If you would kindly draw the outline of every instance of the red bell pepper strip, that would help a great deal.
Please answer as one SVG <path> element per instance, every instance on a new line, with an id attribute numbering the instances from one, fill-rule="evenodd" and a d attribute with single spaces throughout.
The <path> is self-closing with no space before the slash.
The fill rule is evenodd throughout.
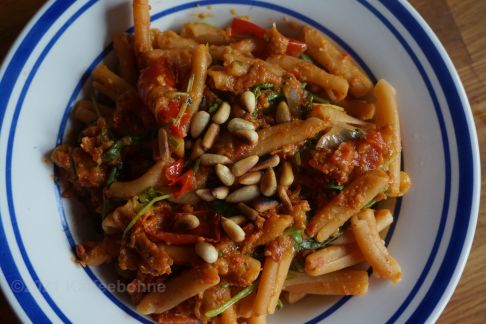
<path id="1" fill-rule="evenodd" d="M 247 20 L 242 19 L 238 18 L 233 18 L 232 22 L 228 30 L 229 36 L 232 37 L 240 35 L 251 35 L 263 39 L 266 33 L 265 29 Z"/>
<path id="2" fill-rule="evenodd" d="M 265 39 L 266 30 L 259 26 L 249 21 L 238 18 L 234 18 L 228 30 L 230 37 L 241 35 L 251 35 L 261 39 Z M 293 56 L 297 56 L 304 52 L 307 48 L 307 45 L 303 42 L 293 39 L 289 38 L 289 42 L 287 46 L 286 54 Z"/>
<path id="3" fill-rule="evenodd" d="M 172 186 L 176 183 L 182 172 L 184 161 L 181 159 L 170 164 L 165 170 L 165 176 L 168 181 L 168 184 Z"/>
<path id="4" fill-rule="evenodd" d="M 176 179 L 172 186 L 176 187 L 178 189 L 173 193 L 177 199 L 179 197 L 192 190 L 194 185 L 194 174 L 193 169 L 190 169 Z"/>
<path id="5" fill-rule="evenodd" d="M 296 57 L 298 56 L 307 50 L 307 45 L 303 42 L 293 39 L 289 39 L 288 46 L 287 44 L 286 54 Z"/>

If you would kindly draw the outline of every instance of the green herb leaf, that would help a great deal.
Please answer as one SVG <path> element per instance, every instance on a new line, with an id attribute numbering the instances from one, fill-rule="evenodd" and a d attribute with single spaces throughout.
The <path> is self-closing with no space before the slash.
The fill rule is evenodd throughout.
<path id="1" fill-rule="evenodd" d="M 173 123 L 175 125 L 179 125 L 181 121 L 183 116 L 187 109 L 192 103 L 191 97 L 188 95 L 185 100 L 180 109 L 178 114 L 174 120 Z M 192 90 L 195 76 L 193 75 L 195 74 L 191 74 L 187 86 L 187 91 L 185 91 L 189 94 Z"/>
<path id="2" fill-rule="evenodd" d="M 132 219 L 125 229 L 122 236 L 124 238 L 127 234 L 140 218 L 141 216 L 151 209 L 153 205 L 157 202 L 161 201 L 170 197 L 172 195 L 163 195 L 154 198 L 143 207 L 138 212 Z"/>
<path id="3" fill-rule="evenodd" d="M 309 100 L 311 104 L 314 103 L 319 103 L 328 104 L 329 102 L 329 100 L 323 98 L 313 93 L 309 92 L 308 91 Z"/>
<path id="4" fill-rule="evenodd" d="M 281 310 L 284 306 L 283 301 L 282 303 L 281 299 L 280 300 L 279 298 L 276 306 L 276 310 Z"/>
<path id="5" fill-rule="evenodd" d="M 257 84 L 250 88 L 250 92 L 251 90 L 255 95 L 255 93 L 260 91 L 263 90 L 271 89 L 273 88 L 273 84 L 271 83 L 260 83 L 262 84 Z"/>
<path id="6" fill-rule="evenodd" d="M 138 195 L 138 201 L 143 204 L 147 203 L 156 197 L 161 195 L 161 193 L 157 191 L 152 187 L 150 187 Z"/>
<path id="7" fill-rule="evenodd" d="M 312 238 L 303 240 L 302 241 L 299 246 L 296 250 L 298 252 L 304 250 L 314 250 L 326 247 L 327 246 L 334 241 L 344 234 L 345 231 L 349 225 L 349 221 L 342 226 L 338 229 L 338 233 L 335 235 L 322 242 L 316 241 L 316 240 Z"/>
<path id="8" fill-rule="evenodd" d="M 107 180 L 107 186 L 110 187 L 112 183 L 116 181 L 119 175 L 119 168 L 116 166 L 110 170 L 110 173 Z"/>
<path id="9" fill-rule="evenodd" d="M 303 53 L 299 55 L 299 58 L 310 63 L 315 64 L 314 60 L 307 54 Z"/>
<path id="10" fill-rule="evenodd" d="M 225 281 L 226 282 L 221 282 L 219 285 L 220 288 L 227 288 L 231 285 L 229 283 Z"/>
<path id="11" fill-rule="evenodd" d="M 284 234 L 291 236 L 294 241 L 294 244 L 295 250 L 298 250 L 303 240 L 303 230 L 292 227 L 291 227 L 284 232 Z"/>
<path id="12" fill-rule="evenodd" d="M 220 306 L 216 308 L 205 313 L 205 317 L 207 318 L 211 318 L 217 316 L 239 301 L 252 293 L 255 288 L 255 286 L 254 285 L 250 285 L 239 292 Z"/>
<path id="13" fill-rule="evenodd" d="M 200 167 L 200 159 L 198 159 L 194 162 L 193 171 L 194 169 L 194 174 L 195 174 L 199 171 Z"/>
<path id="14" fill-rule="evenodd" d="M 326 185 L 327 188 L 336 190 L 340 191 L 344 189 L 344 185 L 340 185 L 335 183 L 330 183 Z"/>
<path id="15" fill-rule="evenodd" d="M 373 205 L 377 203 L 378 202 L 374 199 L 373 199 L 367 203 L 363 208 L 363 209 L 367 209 L 373 207 Z"/>
<path id="16" fill-rule="evenodd" d="M 281 99 L 285 98 L 283 94 L 278 92 L 273 92 L 269 94 L 271 95 L 266 96 L 269 103 L 272 103 Z"/>
<path id="17" fill-rule="evenodd" d="M 104 162 L 110 162 L 121 158 L 121 152 L 124 147 L 136 144 L 141 142 L 141 138 L 137 136 L 126 136 L 121 139 L 116 141 L 108 150 L 104 152 L 102 158 Z"/>
<path id="18" fill-rule="evenodd" d="M 302 164 L 300 151 L 297 151 L 294 157 L 295 159 L 296 164 L 299 168 Z"/>
<path id="19" fill-rule="evenodd" d="M 217 111 L 218 108 L 221 104 L 222 102 L 223 101 L 218 98 L 209 106 L 208 111 L 209 114 L 212 114 Z"/>

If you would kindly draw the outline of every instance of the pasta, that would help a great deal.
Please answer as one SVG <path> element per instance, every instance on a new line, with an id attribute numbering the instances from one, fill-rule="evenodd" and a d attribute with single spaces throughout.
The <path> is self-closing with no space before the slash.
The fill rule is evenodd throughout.
<path id="1" fill-rule="evenodd" d="M 200 22 L 185 23 L 180 30 L 151 30 L 148 0 L 133 0 L 134 35 L 120 31 L 114 37 L 114 51 L 119 63 L 112 66 L 101 64 L 92 73 L 90 97 L 77 102 L 73 109 L 73 135 L 52 151 L 51 160 L 56 166 L 56 179 L 62 184 L 63 196 L 77 198 L 99 222 L 104 235 L 100 240 L 80 242 L 75 249 L 77 261 L 81 266 L 108 265 L 118 272 L 137 311 L 160 323 L 263 323 L 286 303 L 296 303 L 310 295 L 364 295 L 369 288 L 368 273 L 353 266 L 370 266 L 378 276 L 398 283 L 401 277 L 401 267 L 382 240 L 393 219 L 391 211 L 379 205 L 381 201 L 404 195 L 411 187 L 410 175 L 400 169 L 401 143 L 398 107 L 394 88 L 383 79 L 375 85 L 357 64 L 317 30 L 304 26 L 301 40 L 284 36 L 274 23 L 268 30 L 241 18 L 234 18 L 225 29 Z"/>

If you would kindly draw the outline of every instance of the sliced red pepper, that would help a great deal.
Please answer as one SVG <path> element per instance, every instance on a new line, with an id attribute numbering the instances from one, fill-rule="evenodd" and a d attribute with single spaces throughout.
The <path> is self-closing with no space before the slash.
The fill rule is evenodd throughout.
<path id="1" fill-rule="evenodd" d="M 163 109 L 158 110 L 158 120 L 162 123 L 167 123 L 169 122 L 176 117 L 181 107 L 181 103 L 180 100 L 174 98 L 174 99 L 170 100 L 168 106 Z"/>
<path id="2" fill-rule="evenodd" d="M 173 134 L 174 135 L 182 138 L 186 136 L 187 134 L 187 126 L 189 122 L 190 118 L 190 113 L 189 109 L 186 109 L 180 121 L 177 125 L 171 125 L 171 130 Z"/>
<path id="3" fill-rule="evenodd" d="M 307 50 L 307 47 L 306 43 L 293 39 L 289 39 L 289 41 L 287 47 L 286 54 L 293 56 L 298 56 Z"/>
<path id="4" fill-rule="evenodd" d="M 145 231 L 150 237 L 152 239 L 156 241 L 162 241 L 168 244 L 193 244 L 199 241 L 218 242 L 220 239 L 220 229 L 219 225 L 220 221 L 220 217 L 216 214 L 209 215 L 209 211 L 196 211 L 190 213 L 196 216 L 201 220 L 201 224 L 197 228 L 186 233 L 169 232 L 170 228 L 172 227 L 171 222 L 157 222 L 155 219 L 151 221 L 150 220 L 143 223 L 143 227 Z M 187 213 L 176 213 L 174 219 L 175 221 L 181 215 Z"/>
<path id="5" fill-rule="evenodd" d="M 194 174 L 193 169 L 190 169 L 175 180 L 172 186 L 178 188 L 174 193 L 174 194 L 176 198 L 180 197 L 193 189 L 194 181 Z"/>
<path id="6" fill-rule="evenodd" d="M 228 30 L 230 38 L 231 37 L 242 35 L 251 35 L 264 40 L 267 31 L 263 28 L 249 21 L 242 19 L 238 18 L 234 18 Z M 286 54 L 293 56 L 297 56 L 303 53 L 307 49 L 307 45 L 303 42 L 294 39 L 290 39 L 287 47 Z"/>
<path id="7" fill-rule="evenodd" d="M 228 30 L 229 36 L 232 37 L 242 35 L 251 35 L 263 39 L 266 33 L 265 29 L 247 20 L 242 19 L 238 18 L 234 18 Z"/>
<path id="8" fill-rule="evenodd" d="M 181 175 L 184 163 L 183 159 L 180 159 L 170 164 L 165 170 L 165 176 L 168 181 L 169 185 L 174 185 L 180 176 Z"/>

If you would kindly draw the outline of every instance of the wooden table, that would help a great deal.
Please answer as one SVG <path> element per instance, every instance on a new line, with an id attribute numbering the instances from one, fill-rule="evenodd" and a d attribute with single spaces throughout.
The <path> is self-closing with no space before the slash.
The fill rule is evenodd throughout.
<path id="1" fill-rule="evenodd" d="M 437 34 L 449 53 L 460 75 L 469 97 L 475 119 L 480 144 L 483 175 L 486 170 L 486 39 L 486 1 L 482 0 L 411 0 L 412 5 L 417 9 Z M 486 318 L 486 240 L 486 196 L 483 190 L 481 196 L 482 202 L 474 244 L 463 276 L 450 302 L 440 318 L 439 323 L 476 323 L 485 322 Z M 3 58 L 18 34 L 31 17 L 45 1 L 41 0 L 0 0 L 0 60 Z M 19 322 L 0 293 L 0 322 L 4 323 Z M 482 183 L 484 186 L 486 177 L 482 176 Z"/>

